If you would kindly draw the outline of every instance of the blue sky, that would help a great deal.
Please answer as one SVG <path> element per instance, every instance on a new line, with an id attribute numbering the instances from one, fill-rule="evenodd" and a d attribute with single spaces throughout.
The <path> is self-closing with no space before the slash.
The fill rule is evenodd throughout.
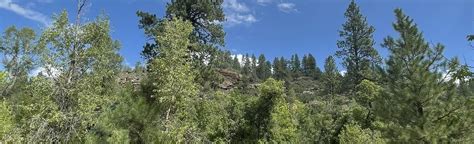
<path id="1" fill-rule="evenodd" d="M 339 38 L 338 31 L 345 20 L 343 15 L 350 0 L 225 0 L 224 9 L 228 20 L 225 24 L 226 38 L 226 48 L 236 54 L 253 53 L 257 55 L 263 53 L 271 60 L 277 56 L 289 57 L 295 53 L 302 55 L 306 53 L 312 53 L 317 59 L 318 66 L 322 67 L 325 57 L 334 54 L 337 49 L 336 42 Z M 363 14 L 367 17 L 369 24 L 373 25 L 376 29 L 374 36 L 376 42 L 375 46 L 382 56 L 387 57 L 387 50 L 380 46 L 384 37 L 389 35 L 397 36 L 392 27 L 394 19 L 393 10 L 398 7 L 403 9 L 406 14 L 412 17 L 424 33 L 425 39 L 433 43 L 441 43 L 446 46 L 445 53 L 447 57 L 457 56 L 462 60 L 474 65 L 474 51 L 466 40 L 466 35 L 474 33 L 474 0 L 357 0 Z M 91 4 L 87 6 L 84 19 L 92 20 L 103 11 L 110 17 L 112 28 L 112 36 L 121 42 L 122 46 L 120 53 L 124 56 L 126 64 L 133 65 L 136 61 L 143 61 L 139 54 L 145 41 L 143 31 L 137 28 L 138 19 L 135 13 L 139 10 L 154 13 L 161 17 L 164 13 L 167 0 L 92 0 Z M 0 0 L 0 31 L 4 31 L 8 26 L 13 25 L 20 27 L 31 27 L 40 32 L 51 20 L 51 16 L 67 9 L 71 16 L 76 10 L 76 4 L 70 0 Z"/>

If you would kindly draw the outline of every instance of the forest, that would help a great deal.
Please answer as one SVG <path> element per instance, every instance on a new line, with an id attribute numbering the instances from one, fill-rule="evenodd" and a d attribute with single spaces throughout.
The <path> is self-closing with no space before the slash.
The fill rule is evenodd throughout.
<path id="1" fill-rule="evenodd" d="M 416 20 L 405 14 L 402 9 L 394 9 L 392 26 L 398 35 L 387 35 L 384 40 L 376 43 L 388 50 L 388 57 L 382 57 L 375 48 L 374 27 L 370 25 L 355 1 L 351 1 L 344 14 L 346 21 L 340 25 L 336 54 L 327 56 L 322 66 L 318 66 L 315 57 L 310 53 L 303 55 L 294 54 L 291 58 L 280 57 L 270 60 L 263 55 L 245 54 L 240 61 L 232 52 L 225 50 L 225 33 L 222 23 L 226 20 L 222 7 L 223 0 L 206 1 L 174 0 L 167 3 L 165 17 L 159 17 L 151 12 L 137 11 L 136 16 L 140 19 L 136 23 L 146 37 L 141 52 L 143 62 L 131 67 L 122 64 L 123 58 L 119 53 L 122 44 L 111 36 L 111 24 L 106 14 L 84 22 L 80 18 L 82 7 L 92 1 L 77 0 L 77 13 L 57 12 L 51 25 L 37 32 L 31 28 L 10 26 L 0 36 L 0 53 L 3 59 L 0 74 L 0 143 L 346 143 L 355 144 L 412 143 L 474 143 L 474 81 L 472 67 L 456 57 L 449 58 L 444 55 L 444 45 L 425 38 L 421 28 L 417 26 Z M 341 66 L 348 72 L 341 74 L 336 59 L 342 60 Z M 42 68 L 42 73 L 31 76 L 32 70 Z M 474 35 L 466 35 L 465 42 L 474 41 Z M 74 22 L 69 15 L 77 15 Z"/>

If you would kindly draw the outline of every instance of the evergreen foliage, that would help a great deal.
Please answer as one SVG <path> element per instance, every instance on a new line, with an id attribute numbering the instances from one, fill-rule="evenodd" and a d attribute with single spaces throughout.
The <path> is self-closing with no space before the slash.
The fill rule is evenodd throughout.
<path id="1" fill-rule="evenodd" d="M 470 67 L 462 64 L 456 57 L 449 59 L 443 55 L 444 45 L 428 43 L 414 21 L 399 9 L 395 10 L 396 21 L 392 25 L 399 36 L 389 36 L 384 39 L 382 46 L 388 49 L 388 56 L 383 64 L 375 49 L 373 37 L 374 27 L 370 26 L 354 1 L 350 3 L 345 15 L 347 19 L 341 30 L 336 55 L 342 58 L 342 64 L 347 70 L 346 75 L 338 70 L 336 60 L 332 55 L 326 58 L 323 72 L 317 66 L 315 57 L 311 54 L 305 54 L 302 59 L 296 54 L 286 57 L 276 57 L 270 62 L 263 53 L 257 57 L 253 54 L 238 55 L 218 48 L 224 46 L 224 33 L 222 23 L 225 17 L 222 8 L 223 0 L 203 1 L 173 0 L 168 3 L 165 15 L 162 19 L 151 13 L 137 12 L 140 26 L 149 40 L 143 48 L 142 54 L 146 64 L 137 63 L 134 68 L 122 64 L 122 58 L 119 53 L 120 43 L 112 38 L 109 19 L 105 16 L 99 16 L 94 20 L 81 23 L 79 9 L 75 24 L 69 21 L 68 13 L 64 11 L 53 18 L 53 23 L 38 33 L 29 28 L 8 27 L 0 37 L 0 53 L 2 57 L 0 76 L 0 143 L 357 143 L 381 144 L 386 143 L 474 143 L 474 137 L 474 78 Z M 80 1 L 79 7 L 83 6 L 85 1 Z"/>
<path id="2" fill-rule="evenodd" d="M 391 37 L 386 38 L 383 45 L 388 48 L 391 53 L 387 62 L 387 69 L 386 74 L 387 82 L 386 89 L 378 104 L 380 118 L 385 124 L 383 127 L 390 130 L 384 130 L 392 142 L 411 143 L 441 143 L 451 141 L 457 141 L 466 134 L 470 133 L 468 129 L 472 123 L 466 116 L 469 116 L 467 108 L 471 107 L 468 100 L 456 94 L 453 81 L 446 80 L 446 75 L 450 75 L 451 71 L 447 65 L 448 61 L 444 58 L 443 54 L 444 46 L 440 44 L 431 46 L 424 40 L 423 35 L 418 29 L 412 19 L 404 14 L 401 9 L 395 9 L 396 21 L 393 25 L 394 29 L 400 34 L 400 38 L 396 39 Z M 442 70 L 449 70 L 443 77 Z"/>
<path id="3" fill-rule="evenodd" d="M 373 72 L 371 67 L 379 63 L 381 59 L 377 52 L 373 46 L 375 43 L 373 39 L 373 35 L 375 28 L 369 25 L 365 17 L 361 13 L 359 8 L 354 0 L 352 0 L 344 15 L 347 19 L 346 23 L 342 24 L 343 29 L 339 31 L 339 34 L 342 39 L 337 42 L 337 45 L 340 49 L 336 53 L 337 56 L 342 57 L 344 61 L 343 64 L 347 71 L 345 85 L 347 85 L 347 88 L 354 89 L 355 85 L 359 84 L 364 79 L 374 80 Z"/>

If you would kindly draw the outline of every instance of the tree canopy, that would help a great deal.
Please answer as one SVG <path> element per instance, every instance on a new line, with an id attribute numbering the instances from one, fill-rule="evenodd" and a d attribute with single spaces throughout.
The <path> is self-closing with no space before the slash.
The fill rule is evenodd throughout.
<path id="1" fill-rule="evenodd" d="M 375 47 L 374 26 L 369 25 L 355 1 L 351 1 L 344 15 L 346 19 L 340 31 L 335 55 L 328 55 L 320 69 L 313 54 L 278 56 L 234 53 L 225 49 L 223 0 L 205 1 L 174 0 L 167 2 L 165 15 L 161 17 L 142 11 L 137 12 L 139 26 L 144 32 L 146 42 L 142 50 L 143 62 L 138 62 L 134 67 L 123 64 L 120 52 L 120 42 L 112 38 L 110 21 L 106 15 L 101 15 L 94 19 L 85 21 L 80 19 L 81 10 L 87 1 L 79 0 L 76 21 L 72 23 L 66 10 L 54 16 L 51 25 L 37 32 L 31 28 L 7 27 L 0 37 L 0 52 L 2 59 L 0 75 L 0 143 L 352 143 L 360 144 L 409 143 L 474 143 L 474 75 L 469 66 L 461 63 L 457 57 L 447 57 L 444 53 L 445 46 L 439 43 L 434 44 L 423 35 L 422 29 L 417 26 L 414 20 L 399 9 L 394 9 L 395 17 L 393 28 L 397 35 L 386 36 L 381 46 L 387 49 L 387 57 L 382 60 Z"/>

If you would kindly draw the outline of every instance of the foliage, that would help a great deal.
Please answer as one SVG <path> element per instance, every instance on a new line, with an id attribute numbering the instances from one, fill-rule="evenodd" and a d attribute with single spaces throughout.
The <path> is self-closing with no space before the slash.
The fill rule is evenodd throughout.
<path id="1" fill-rule="evenodd" d="M 256 73 L 259 79 L 261 80 L 265 80 L 271 76 L 271 66 L 270 62 L 266 60 L 265 56 L 262 54 L 261 54 L 258 59 L 258 64 L 256 68 Z"/>
<path id="2" fill-rule="evenodd" d="M 442 54 L 444 49 L 444 45 L 438 44 L 431 46 L 424 40 L 423 35 L 418 29 L 411 18 L 405 15 L 400 9 L 396 9 L 395 12 L 397 21 L 393 25 L 395 30 L 400 33 L 400 38 L 396 39 L 391 37 L 387 37 L 384 42 L 384 46 L 388 48 L 391 53 L 387 62 L 388 67 L 386 72 L 387 84 L 384 92 L 378 103 L 379 115 L 386 128 L 386 135 L 392 142 L 411 143 L 432 143 L 454 141 L 462 141 L 466 134 L 471 133 L 465 128 L 470 129 L 467 123 L 471 123 L 468 113 L 465 109 L 470 107 L 469 100 L 459 96 L 455 91 L 456 84 L 446 79 L 446 75 L 451 75 L 451 70 L 446 66 L 447 61 Z M 444 77 L 443 70 L 448 70 Z"/>
<path id="3" fill-rule="evenodd" d="M 350 125 L 346 125 L 344 129 L 339 136 L 340 142 L 342 144 L 347 144 L 345 143 L 352 144 L 368 144 L 366 143 L 373 144 L 382 144 L 386 143 L 384 139 L 382 138 L 380 133 L 376 131 L 372 131 L 368 129 L 362 129 L 359 125 L 355 124 L 348 124 Z"/>
<path id="4" fill-rule="evenodd" d="M 325 62 L 324 68 L 325 70 L 322 77 L 323 82 L 326 88 L 325 89 L 325 94 L 333 95 L 339 92 L 342 77 L 337 69 L 334 58 L 332 56 L 328 56 Z"/>
<path id="5" fill-rule="evenodd" d="M 12 26 L 5 30 L 4 34 L 2 38 L 0 38 L 0 51 L 3 55 L 3 59 L 2 63 L 6 72 L 10 75 L 8 82 L 4 86 L 1 92 L 0 92 L 3 97 L 7 97 L 13 95 L 17 91 L 21 91 L 22 88 L 24 88 L 24 84 L 26 83 L 29 72 L 34 68 L 36 60 L 34 56 L 37 52 L 34 41 L 36 40 L 36 36 L 34 31 L 32 29 L 28 28 L 17 29 L 16 27 Z"/>
<path id="6" fill-rule="evenodd" d="M 290 79 L 289 69 L 287 65 L 288 65 L 288 61 L 283 57 L 279 57 L 281 58 L 275 58 L 275 60 L 273 62 L 273 72 L 274 70 L 273 78 L 277 79 L 278 80 L 282 80 L 286 81 Z"/>
<path id="7" fill-rule="evenodd" d="M 194 83 L 194 73 L 189 62 L 186 51 L 190 41 L 187 38 L 192 31 L 192 27 L 191 23 L 178 19 L 173 19 L 163 21 L 163 31 L 156 36 L 159 41 L 160 53 L 150 64 L 150 78 L 153 79 L 153 97 L 156 98 L 157 102 L 165 111 L 162 115 L 162 125 L 164 125 L 163 134 L 172 141 L 181 142 L 187 141 L 191 137 L 186 135 L 192 135 L 196 128 L 196 114 L 195 116 L 196 111 L 193 104 L 196 100 L 197 91 L 197 87 Z"/>
<path id="8" fill-rule="evenodd" d="M 345 83 L 348 87 L 348 88 L 352 89 L 363 80 L 366 79 L 373 80 L 373 73 L 371 67 L 379 63 L 381 59 L 377 52 L 373 46 L 374 44 L 373 35 L 375 28 L 369 25 L 365 17 L 361 13 L 359 8 L 354 0 L 352 0 L 344 15 L 347 19 L 346 23 L 342 24 L 343 29 L 339 31 L 339 34 L 342 39 L 337 42 L 337 45 L 340 49 L 336 53 L 337 56 L 342 57 L 344 61 L 343 64 L 347 70 L 346 77 L 347 81 Z"/>
<path id="9" fill-rule="evenodd" d="M 319 79 L 321 74 L 321 70 L 317 67 L 315 58 L 314 58 L 312 54 L 308 54 L 303 57 L 302 64 L 302 70 L 305 76 L 311 77 L 315 79 Z"/>
<path id="10" fill-rule="evenodd" d="M 10 132 L 14 127 L 14 123 L 15 123 L 13 118 L 12 115 L 9 105 L 3 100 L 1 100 L 0 103 L 0 140 L 4 140 Z"/>
<path id="11" fill-rule="evenodd" d="M 162 19 L 156 17 L 156 15 L 144 12 L 138 11 L 137 15 L 141 18 L 139 22 L 139 27 L 144 29 L 145 33 L 150 40 L 150 41 L 145 44 L 142 54 L 149 62 L 157 56 L 160 52 L 159 47 L 160 40 L 156 39 L 156 34 L 163 30 L 162 21 L 169 20 L 176 18 L 180 18 L 189 21 L 193 26 L 192 31 L 188 37 L 192 45 L 188 46 L 189 57 L 192 57 L 192 67 L 198 71 L 196 78 L 197 82 L 203 85 L 208 85 L 213 88 L 220 80 L 219 75 L 216 74 L 215 67 L 219 63 L 217 58 L 218 52 L 217 47 L 224 46 L 224 38 L 225 34 L 222 23 L 226 20 L 224 14 L 222 7 L 223 0 L 203 1 L 175 0 L 168 3 L 166 7 L 166 16 Z"/>
<path id="12" fill-rule="evenodd" d="M 271 62 L 263 55 L 244 54 L 240 63 L 237 55 L 217 48 L 224 46 L 224 33 L 222 25 L 225 18 L 220 0 L 214 2 L 175 0 L 168 3 L 165 18 L 158 18 L 153 14 L 138 12 L 141 27 L 150 41 L 145 44 L 142 54 L 146 61 L 145 65 L 138 63 L 132 68 L 121 64 L 122 58 L 118 52 L 121 45 L 111 37 L 110 22 L 106 16 L 100 16 L 94 20 L 82 23 L 79 17 L 72 24 L 66 11 L 55 16 L 52 24 L 41 31 L 39 38 L 31 28 L 8 27 L 0 39 L 0 52 L 3 56 L 3 68 L 0 74 L 0 142 L 5 143 L 377 143 L 474 143 L 473 109 L 474 79 L 469 66 L 461 64 L 458 58 L 447 59 L 443 54 L 444 46 L 440 44 L 430 45 L 411 18 L 407 16 L 399 9 L 395 9 L 396 21 L 393 25 L 399 36 L 385 38 L 383 45 L 389 52 L 385 64 L 381 64 L 372 37 L 374 28 L 368 24 L 355 2 L 351 2 L 345 14 L 347 21 L 340 32 L 341 39 L 338 43 L 339 51 L 335 54 L 341 57 L 348 74 L 343 74 L 338 70 L 335 57 L 326 57 L 323 73 L 318 67 L 313 54 L 305 54 L 301 60 L 296 53 L 288 59 L 284 57 L 277 57 Z M 229 87 L 219 88 L 223 78 Z M 32 75 L 33 70 L 41 72 L 37 75 Z"/>

